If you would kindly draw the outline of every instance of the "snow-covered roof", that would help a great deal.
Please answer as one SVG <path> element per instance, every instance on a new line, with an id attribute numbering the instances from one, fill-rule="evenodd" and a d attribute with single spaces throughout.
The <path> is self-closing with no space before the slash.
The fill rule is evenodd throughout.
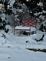
<path id="1" fill-rule="evenodd" d="M 30 29 L 30 27 L 22 26 L 16 26 L 15 29 L 22 30 L 26 30 Z"/>

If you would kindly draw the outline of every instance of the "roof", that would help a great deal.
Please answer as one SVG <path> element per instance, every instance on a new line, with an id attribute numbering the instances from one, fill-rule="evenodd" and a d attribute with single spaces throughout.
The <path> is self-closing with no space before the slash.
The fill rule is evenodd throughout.
<path id="1" fill-rule="evenodd" d="M 16 26 L 15 29 L 20 30 L 29 30 L 30 28 L 31 27 L 21 26 Z"/>
<path id="2" fill-rule="evenodd" d="M 28 27 L 32 26 L 36 26 L 37 22 L 36 24 L 36 20 L 30 19 L 24 19 L 26 20 L 22 20 L 22 24 L 25 26 L 30 26 Z"/>

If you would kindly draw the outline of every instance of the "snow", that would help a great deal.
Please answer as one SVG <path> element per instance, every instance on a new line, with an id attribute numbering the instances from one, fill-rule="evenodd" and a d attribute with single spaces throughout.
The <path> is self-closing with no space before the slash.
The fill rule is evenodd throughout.
<path id="1" fill-rule="evenodd" d="M 33 34 L 27 36 L 23 35 L 21 36 L 21 35 L 16 35 L 16 32 L 15 35 L 12 33 L 12 29 L 10 25 L 6 25 L 6 29 L 9 29 L 9 32 L 8 33 L 5 33 L 3 30 L 0 30 L 0 61 L 46 61 L 46 53 L 45 52 L 39 52 L 39 51 L 35 52 L 34 51 L 29 51 L 29 50 L 27 50 L 27 48 L 32 48 L 32 49 L 46 49 L 46 33 L 43 33 L 43 32 L 36 30 L 36 28 L 33 27 L 30 28 L 30 27 L 26 27 L 26 26 L 17 26 L 14 28 L 18 30 L 28 30 L 32 32 L 32 31 L 36 31 L 36 34 L 31 35 Z M 15 8 L 13 8 L 13 4 L 15 2 L 15 0 L 10 0 L 9 4 L 10 3 L 10 5 L 13 9 L 12 9 L 14 13 L 16 14 L 16 11 L 18 11 L 18 12 L 22 13 L 23 11 L 25 12 L 27 8 L 25 4 L 22 5 L 22 9 L 15 9 Z M 2 17 L 2 20 L 5 20 L 5 16 L 7 18 L 7 21 L 6 22 L 8 21 L 9 22 L 11 23 L 12 26 L 12 15 L 6 15 L 3 13 L 0 15 L 0 17 Z M 39 17 L 40 19 L 44 20 L 44 16 L 42 16 L 42 13 L 46 13 L 46 11 L 43 10 L 43 12 L 39 12 L 39 13 L 34 13 L 34 15 L 38 16 L 37 15 L 40 15 L 40 17 Z M 43 34 L 45 35 L 43 39 L 43 41 L 40 41 L 40 42 L 36 42 L 36 40 L 35 39 L 37 39 L 37 40 L 41 39 L 42 36 Z M 39 4 L 36 4 L 42 7 L 43 5 L 42 2 L 39 2 Z M 15 16 L 15 17 L 18 17 L 18 15 Z M 11 20 L 9 21 L 9 20 Z M 27 41 L 27 43 L 26 42 Z M 40 14 L 41 14 L 41 15 Z"/>
<path id="2" fill-rule="evenodd" d="M 35 35 L 25 36 L 21 37 L 23 36 L 18 36 L 14 35 L 11 33 L 9 34 L 8 32 L 7 34 L 3 31 L 1 31 L 0 34 L 0 61 L 42 61 L 40 60 L 45 61 L 46 61 L 46 53 L 41 52 L 37 52 L 29 51 L 25 48 L 37 48 L 38 49 L 39 48 L 44 49 L 42 48 L 46 48 L 46 42 L 45 44 L 46 41 L 40 42 L 37 43 L 33 38 L 34 36 L 35 38 Z M 2 38 L 2 34 L 3 34 L 7 37 L 6 38 L 5 40 L 3 36 Z M 46 36 L 43 38 L 46 39 Z M 29 41 L 27 44 L 26 41 Z M 6 40 L 6 44 L 5 42 Z M 37 36 L 37 35 L 36 34 L 36 36 Z M 44 43 L 43 44 L 43 42 L 44 42 Z M 3 43 L 3 44 L 2 45 L 2 43 Z"/>
<path id="3" fill-rule="evenodd" d="M 46 41 L 46 34 L 43 40 Z"/>
<path id="4" fill-rule="evenodd" d="M 12 29 L 10 25 L 6 25 L 6 27 L 4 28 L 11 30 Z"/>
<path id="5" fill-rule="evenodd" d="M 16 26 L 15 29 L 28 29 L 29 31 L 30 27 L 22 26 L 21 26 Z"/>
<path id="6" fill-rule="evenodd" d="M 37 40 L 41 39 L 41 38 L 43 34 L 44 33 L 40 32 L 38 33 L 33 35 L 33 39 L 35 40 L 36 38 Z"/>
<path id="7" fill-rule="evenodd" d="M 43 6 L 43 4 L 44 3 L 40 2 L 36 5 L 41 6 Z"/>
<path id="8" fill-rule="evenodd" d="M 16 11 L 21 13 L 22 11 L 23 13 L 23 9 L 16 9 Z"/>
<path id="9" fill-rule="evenodd" d="M 39 13 L 34 13 L 34 15 L 39 16 L 37 15 L 42 14 L 42 12 L 37 12 Z"/>
<path id="10" fill-rule="evenodd" d="M 43 9 L 43 13 L 46 13 L 45 9 L 44 11 Z"/>
<path id="11" fill-rule="evenodd" d="M 45 16 L 41 15 L 38 17 L 43 20 L 44 20 Z"/>
<path id="12" fill-rule="evenodd" d="M 46 61 L 46 53 L 42 52 L 36 52 L 27 50 L 27 48 L 40 49 L 46 49 L 46 33 L 43 39 L 43 41 L 38 42 L 37 43 L 35 39 L 40 40 L 38 39 L 42 39 L 41 38 L 43 34 L 43 33 L 39 31 L 39 32 L 35 29 L 37 28 L 32 27 L 20 26 L 16 26 L 15 29 L 20 30 L 28 30 L 32 32 L 33 31 L 37 31 L 37 33 L 35 34 L 26 36 L 22 35 L 23 36 L 19 35 L 21 36 L 16 35 L 16 32 L 15 35 L 13 35 L 11 26 L 7 25 L 6 24 L 6 29 L 9 29 L 9 31 L 10 32 L 6 33 L 5 32 L 1 30 L 0 33 L 0 61 Z M 0 15 L 4 21 L 6 16 L 8 20 L 6 21 L 11 20 L 9 21 L 11 24 L 12 19 L 13 18 L 9 15 L 10 16 L 4 14 Z M 21 12 L 23 12 L 24 9 L 26 12 L 26 8 L 24 7 L 25 5 L 22 6 L 23 9 L 17 9 L 13 8 L 13 11 L 16 15 L 16 11 Z M 38 15 L 46 12 L 46 11 L 42 11 L 44 12 L 35 13 L 33 14 L 37 16 Z M 15 0 L 10 0 L 10 6 L 13 6 L 13 4 Z M 38 17 L 44 19 L 44 16 L 40 15 L 42 16 Z M 40 3 L 37 5 L 43 6 L 42 3 Z M 3 36 L 4 34 L 5 36 L 6 37 Z M 18 16 L 17 14 L 16 17 Z M 27 40 L 27 44 L 26 42 Z"/>
<path id="13" fill-rule="evenodd" d="M 13 5 L 15 1 L 16 0 L 10 0 L 9 4 L 10 2 L 10 6 L 14 6 Z"/>
<path id="14" fill-rule="evenodd" d="M 31 32 L 34 31 L 36 31 L 36 28 L 35 27 L 31 27 Z"/>

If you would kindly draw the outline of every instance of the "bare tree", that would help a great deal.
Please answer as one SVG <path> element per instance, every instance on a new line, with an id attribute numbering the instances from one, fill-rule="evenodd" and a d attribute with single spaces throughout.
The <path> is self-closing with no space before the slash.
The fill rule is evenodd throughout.
<path id="1" fill-rule="evenodd" d="M 15 14 L 14 13 L 12 14 L 11 15 L 12 20 L 11 23 L 13 30 L 14 36 L 15 34 Z"/>

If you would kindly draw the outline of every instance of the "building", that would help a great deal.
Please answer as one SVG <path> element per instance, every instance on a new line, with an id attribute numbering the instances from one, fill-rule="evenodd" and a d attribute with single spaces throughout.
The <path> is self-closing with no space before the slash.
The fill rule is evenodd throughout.
<path id="1" fill-rule="evenodd" d="M 25 26 L 30 27 L 33 26 L 31 27 L 36 27 L 37 23 L 37 20 L 36 19 L 28 18 L 29 19 L 22 20 L 22 25 Z"/>

